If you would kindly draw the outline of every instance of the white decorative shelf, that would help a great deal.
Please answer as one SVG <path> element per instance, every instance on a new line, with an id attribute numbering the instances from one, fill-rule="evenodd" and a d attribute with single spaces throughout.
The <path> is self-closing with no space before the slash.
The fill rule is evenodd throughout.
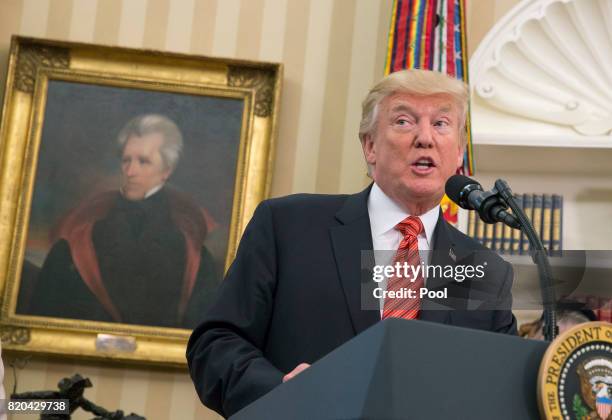
<path id="1" fill-rule="evenodd" d="M 506 134 L 484 133 L 473 133 L 473 145 L 503 146 L 540 147 L 558 147 L 580 149 L 580 148 L 593 149 L 612 149 L 612 138 L 609 136 L 586 136 L 579 138 L 572 135 L 522 135 Z"/>
<path id="2" fill-rule="evenodd" d="M 537 140 L 533 144 L 525 145 L 517 141 L 500 144 L 495 142 L 488 143 L 475 142 L 474 151 L 476 173 L 481 175 L 485 172 L 500 174 L 504 173 L 559 174 L 578 176 L 583 175 L 608 178 L 612 179 L 612 147 L 578 147 L 565 145 L 554 142 L 546 144 Z"/>

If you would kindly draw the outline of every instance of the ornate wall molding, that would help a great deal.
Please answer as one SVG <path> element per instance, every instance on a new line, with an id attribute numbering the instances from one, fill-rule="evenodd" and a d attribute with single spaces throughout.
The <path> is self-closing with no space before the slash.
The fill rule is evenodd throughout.
<path id="1" fill-rule="evenodd" d="M 587 136 L 601 136 L 610 135 L 612 131 L 612 0 L 526 0 L 519 4 L 492 29 L 482 42 L 470 61 L 470 78 L 472 82 L 472 94 L 499 111 L 528 119 L 573 129 L 576 133 Z"/>

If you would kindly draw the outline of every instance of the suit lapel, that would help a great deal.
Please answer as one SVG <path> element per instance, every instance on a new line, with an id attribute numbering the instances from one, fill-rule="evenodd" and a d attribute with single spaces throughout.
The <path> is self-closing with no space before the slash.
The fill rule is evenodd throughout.
<path id="1" fill-rule="evenodd" d="M 469 296 L 469 280 L 462 283 L 455 282 L 454 278 L 446 278 L 443 276 L 433 276 L 428 278 L 426 287 L 431 290 L 435 289 L 439 290 L 448 289 L 448 298 L 444 300 L 436 299 L 435 301 L 425 300 L 422 303 L 422 310 L 419 319 L 446 323 L 450 323 L 450 311 L 456 309 L 466 309 Z M 433 252 L 430 264 L 431 266 L 450 267 L 454 270 L 454 266 L 471 264 L 472 260 L 473 252 L 465 247 L 458 246 L 455 236 L 452 229 L 444 219 L 441 212 L 433 236 Z M 443 308 L 439 307 L 443 304 Z"/>
<path id="2" fill-rule="evenodd" d="M 338 271 L 355 334 L 359 333 L 379 321 L 380 317 L 378 302 L 371 294 L 375 284 L 372 280 L 372 268 L 374 264 L 372 249 L 373 249 L 370 224 L 367 208 L 367 200 L 371 186 L 362 192 L 348 197 L 344 205 L 336 215 L 339 225 L 330 228 L 330 234 Z M 362 251 L 369 251 L 364 253 L 362 258 Z"/>

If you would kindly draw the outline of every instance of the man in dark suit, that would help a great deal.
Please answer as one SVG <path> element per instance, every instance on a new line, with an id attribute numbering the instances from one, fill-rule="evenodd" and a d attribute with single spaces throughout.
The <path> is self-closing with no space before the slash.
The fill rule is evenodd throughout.
<path id="1" fill-rule="evenodd" d="M 512 268 L 495 255 L 445 222 L 441 216 L 439 207 L 446 181 L 462 163 L 465 140 L 467 89 L 463 83 L 439 73 L 415 70 L 398 72 L 386 77 L 370 91 L 363 104 L 360 138 L 369 173 L 375 183 L 355 195 L 297 195 L 264 201 L 259 206 L 244 233 L 234 262 L 205 321 L 194 331 L 187 349 L 190 372 L 200 397 L 205 405 L 228 417 L 283 382 L 292 378 L 312 363 L 387 316 L 399 316 L 512 334 L 516 334 L 516 322 L 511 312 Z M 388 311 L 389 297 L 379 301 L 373 297 L 372 266 L 410 260 L 427 249 L 435 251 L 428 258 L 429 265 L 447 267 L 486 265 L 484 277 L 459 281 L 435 273 L 412 282 L 431 290 L 448 291 L 443 299 L 418 299 L 410 301 L 408 310 Z M 373 250 L 397 250 L 392 261 L 366 252 L 362 263 L 362 251 Z M 394 279 L 390 277 L 383 288 L 394 291 Z M 417 227 L 408 233 L 400 228 L 406 223 Z"/>

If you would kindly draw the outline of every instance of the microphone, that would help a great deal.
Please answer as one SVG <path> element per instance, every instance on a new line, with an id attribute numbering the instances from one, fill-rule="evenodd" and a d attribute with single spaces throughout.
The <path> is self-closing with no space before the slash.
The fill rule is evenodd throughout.
<path id="1" fill-rule="evenodd" d="M 468 177 L 461 175 L 453 175 L 446 181 L 445 190 L 447 196 L 462 208 L 469 210 L 475 210 L 483 221 L 490 224 L 501 222 L 513 228 L 520 229 L 520 224 L 516 217 L 507 212 L 508 205 L 495 188 L 491 191 L 484 191 L 481 185 L 476 181 Z"/>
<path id="2" fill-rule="evenodd" d="M 547 341 L 552 341 L 556 336 L 558 332 L 555 309 L 555 292 L 552 281 L 552 272 L 548 258 L 547 252 L 532 224 L 523 211 L 517 204 L 513 197 L 510 187 L 504 180 L 498 179 L 495 183 L 495 187 L 490 191 L 483 191 L 482 187 L 477 181 L 461 175 L 454 175 L 446 181 L 445 190 L 447 196 L 461 207 L 468 210 L 476 210 L 483 221 L 487 223 L 494 223 L 499 221 L 511 227 L 522 230 L 528 238 L 533 253 L 532 257 L 538 268 L 538 273 L 540 280 L 540 288 L 542 295 L 542 301 L 544 305 L 544 336 Z M 511 214 L 506 211 L 509 205 L 515 214 Z"/>

